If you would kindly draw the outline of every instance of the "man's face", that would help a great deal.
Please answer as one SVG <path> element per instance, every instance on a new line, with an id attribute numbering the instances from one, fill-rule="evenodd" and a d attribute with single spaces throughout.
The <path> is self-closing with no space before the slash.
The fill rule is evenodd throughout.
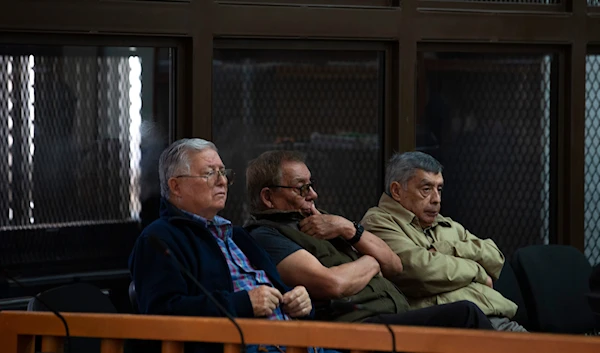
<path id="1" fill-rule="evenodd" d="M 311 210 L 314 203 L 318 196 L 312 187 L 307 190 L 303 196 L 298 188 L 305 185 L 311 183 L 311 173 L 305 164 L 300 162 L 284 162 L 281 166 L 281 171 L 282 175 L 279 185 L 293 187 L 297 188 L 285 188 L 275 187 L 271 188 L 271 196 L 270 200 L 274 209 L 284 211 L 299 211 L 306 215 L 311 214 Z"/>
<path id="2" fill-rule="evenodd" d="M 397 185 L 392 185 L 392 197 L 397 201 L 405 208 L 415 214 L 419 220 L 422 227 L 425 228 L 431 226 L 439 213 L 441 205 L 441 195 L 444 181 L 441 173 L 433 173 L 418 169 L 413 177 L 408 181 L 406 189 L 398 183 L 394 182 Z"/>
<path id="3" fill-rule="evenodd" d="M 173 204 L 182 209 L 188 212 L 194 213 L 207 219 L 212 220 L 217 213 L 225 207 L 227 197 L 228 185 L 227 179 L 217 172 L 225 168 L 217 152 L 211 149 L 206 149 L 202 151 L 194 153 L 190 155 L 190 172 L 185 174 L 172 177 L 169 181 L 170 191 L 171 193 L 170 198 Z"/>

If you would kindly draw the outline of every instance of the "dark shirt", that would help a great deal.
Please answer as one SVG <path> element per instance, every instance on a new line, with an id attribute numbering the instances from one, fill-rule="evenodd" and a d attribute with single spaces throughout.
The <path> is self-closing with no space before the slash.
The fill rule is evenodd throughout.
<path id="1" fill-rule="evenodd" d="M 283 236 L 277 231 L 270 227 L 262 226 L 253 230 L 251 234 L 253 236 L 260 246 L 264 248 L 271 258 L 272 262 L 277 265 L 284 259 L 295 252 L 302 249 L 298 244 Z"/>

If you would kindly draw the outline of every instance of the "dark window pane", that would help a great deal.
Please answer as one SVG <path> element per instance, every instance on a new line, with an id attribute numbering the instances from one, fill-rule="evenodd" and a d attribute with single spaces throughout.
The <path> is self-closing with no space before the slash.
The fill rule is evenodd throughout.
<path id="1" fill-rule="evenodd" d="M 586 128 L 585 147 L 585 254 L 592 264 L 600 264 L 600 55 L 588 55 L 586 69 L 586 117 L 585 126 Z"/>
<path id="2" fill-rule="evenodd" d="M 318 207 L 333 213 L 341 214 L 358 221 L 369 206 L 375 205 L 381 192 L 383 97 L 383 52 L 336 51 L 216 50 L 213 65 L 213 135 L 225 164 L 234 168 L 237 172 L 236 183 L 231 187 L 226 208 L 221 214 L 240 225 L 247 216 L 245 198 L 245 169 L 247 162 L 265 151 L 275 149 L 293 149 L 305 152 L 309 158 L 307 162 L 314 178 L 318 180 Z"/>
<path id="3" fill-rule="evenodd" d="M 1 256 L 4 264 L 51 261 L 58 259 L 85 258 L 94 252 L 103 257 L 116 249 L 102 249 L 116 244 L 109 241 L 111 234 L 83 241 L 92 231 L 83 232 L 80 228 L 112 224 L 140 224 L 143 215 L 158 192 L 157 162 L 159 152 L 168 141 L 171 53 L 171 48 L 35 46 L 15 45 L 0 45 L 0 178 L 0 210 Z M 57 239 L 68 242 L 62 246 L 55 246 Z M 152 217 L 157 213 L 155 206 Z"/>
<path id="4" fill-rule="evenodd" d="M 547 243 L 549 235 L 550 199 L 550 125 L 555 113 L 551 110 L 551 79 L 554 56 L 541 54 L 521 55 L 449 53 L 432 53 L 423 53 L 419 66 L 419 116 L 417 128 L 417 148 L 436 156 L 444 166 L 445 185 L 442 214 L 454 218 L 477 236 L 494 239 L 508 257 L 516 248 L 530 244 Z"/>

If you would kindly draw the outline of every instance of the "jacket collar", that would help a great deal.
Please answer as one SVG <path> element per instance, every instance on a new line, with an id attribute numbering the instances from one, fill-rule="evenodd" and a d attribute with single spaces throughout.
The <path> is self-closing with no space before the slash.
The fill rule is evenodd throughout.
<path id="1" fill-rule="evenodd" d="M 378 207 L 379 207 L 391 214 L 396 218 L 403 224 L 411 224 L 419 228 L 421 228 L 418 218 L 414 213 L 408 210 L 386 193 L 383 193 L 379 201 Z M 428 228 L 433 228 L 440 225 L 447 227 L 451 226 L 450 221 L 446 218 L 438 214 L 432 225 Z"/>
<path id="2" fill-rule="evenodd" d="M 305 218 L 300 212 L 296 211 L 267 210 L 264 211 L 254 212 L 251 214 L 249 219 L 245 222 L 244 227 L 249 227 L 254 225 L 260 220 L 267 220 L 273 222 L 286 224 L 291 225 L 297 225 L 298 222 Z"/>
<path id="3" fill-rule="evenodd" d="M 209 221 L 197 215 L 189 213 L 178 208 L 171 203 L 165 198 L 161 197 L 160 212 L 161 218 L 166 218 L 170 223 L 179 222 L 192 222 L 195 224 L 199 224 L 206 228 L 208 227 Z M 232 223 L 230 221 L 217 215 L 211 222 L 217 226 L 224 225 L 229 225 Z"/>
<path id="4" fill-rule="evenodd" d="M 285 211 L 273 209 L 263 211 L 255 212 L 251 214 L 253 218 L 258 219 L 267 219 L 273 221 L 299 221 L 305 218 L 299 211 Z"/>

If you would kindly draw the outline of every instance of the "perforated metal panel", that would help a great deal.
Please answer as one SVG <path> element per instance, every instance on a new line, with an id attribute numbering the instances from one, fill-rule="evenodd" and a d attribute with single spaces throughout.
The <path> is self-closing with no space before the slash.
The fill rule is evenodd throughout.
<path id="1" fill-rule="evenodd" d="M 550 217 L 550 124 L 556 117 L 550 103 L 552 74 L 554 57 L 550 55 L 525 55 L 442 53 L 425 53 L 418 70 L 420 75 L 419 104 L 420 110 L 417 139 L 418 148 L 435 156 L 443 164 L 445 181 L 442 214 L 453 218 L 479 237 L 493 239 L 508 257 L 519 247 L 548 242 Z"/>
<path id="2" fill-rule="evenodd" d="M 585 148 L 585 219 L 585 255 L 592 264 L 600 264 L 600 55 L 588 55 L 586 59 L 586 119 L 585 123 L 586 127 Z"/>
<path id="3" fill-rule="evenodd" d="M 247 162 L 265 151 L 275 149 L 293 149 L 305 152 L 308 157 L 307 164 L 318 183 L 318 207 L 359 221 L 365 211 L 376 203 L 381 192 L 382 156 L 381 148 L 383 113 L 383 53 L 354 51 L 216 50 L 213 65 L 213 137 L 225 164 L 236 170 L 236 184 L 230 188 L 226 209 L 220 214 L 240 225 L 248 217 L 245 193 L 245 169 Z"/>
<path id="4" fill-rule="evenodd" d="M 4 160 L 11 159 L 7 168 L 8 200 L 1 211 L 0 224 L 5 227 L 54 226 L 64 223 L 97 220 L 128 220 L 139 216 L 139 182 L 136 178 L 139 168 L 140 152 L 141 63 L 138 57 L 67 57 L 31 56 L 4 56 L 4 72 L 7 79 L 1 89 L 8 102 L 5 113 L 10 126 L 2 130 L 2 141 L 12 141 L 5 148 Z M 133 91 L 138 96 L 130 96 Z"/>
<path id="5" fill-rule="evenodd" d="M 118 257 L 122 267 L 131 247 L 121 247 L 137 237 L 143 203 L 157 197 L 158 186 L 157 169 L 159 150 L 166 146 L 168 117 L 154 116 L 153 107 L 169 104 L 168 87 L 163 96 L 153 95 L 157 75 L 170 74 L 169 70 L 154 68 L 155 60 L 167 55 L 170 49 L 157 50 L 149 48 L 31 46 L 0 46 L 0 266 L 21 268 L 39 263 L 78 263 Z M 110 234 L 99 235 L 101 229 L 110 229 Z M 155 206 L 153 219 L 159 215 Z M 89 246 L 101 241 L 103 246 Z M 95 266 L 102 268 L 103 264 L 96 262 Z"/>

